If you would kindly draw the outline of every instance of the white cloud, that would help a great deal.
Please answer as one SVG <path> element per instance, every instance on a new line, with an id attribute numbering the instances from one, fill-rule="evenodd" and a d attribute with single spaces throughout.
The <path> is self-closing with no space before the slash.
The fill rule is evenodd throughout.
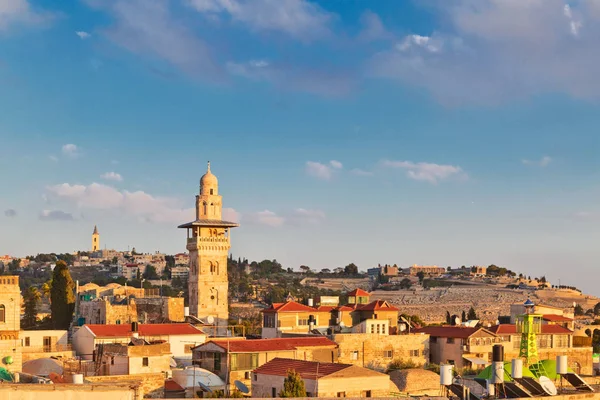
<path id="1" fill-rule="evenodd" d="M 367 9 L 360 17 L 360 21 L 362 28 L 358 36 L 359 40 L 368 42 L 387 38 L 391 36 L 389 32 L 387 32 L 386 28 L 377 14 Z"/>
<path id="2" fill-rule="evenodd" d="M 352 174 L 358 176 L 372 176 L 373 174 L 372 172 L 357 168 L 350 170 L 351 175 Z"/>
<path id="3" fill-rule="evenodd" d="M 467 176 L 461 168 L 457 166 L 422 162 L 416 163 L 409 161 L 400 161 L 384 160 L 380 163 L 385 167 L 394 168 L 406 170 L 406 173 L 409 178 L 414 180 L 425 181 L 435 184 L 442 180 L 454 177 L 466 178 Z"/>
<path id="4" fill-rule="evenodd" d="M 91 37 L 91 34 L 87 32 L 83 31 L 76 31 L 75 33 L 79 38 L 83 40 L 87 39 Z"/>
<path id="5" fill-rule="evenodd" d="M 222 211 L 222 219 L 227 221 L 236 222 L 240 222 L 242 216 L 239 212 L 232 208 L 223 208 Z"/>
<path id="6" fill-rule="evenodd" d="M 80 149 L 74 144 L 66 144 L 62 146 L 62 153 L 66 156 L 73 158 L 78 157 L 80 154 Z"/>
<path id="7" fill-rule="evenodd" d="M 335 160 L 331 160 L 328 164 L 324 164 L 319 162 L 309 161 L 306 162 L 305 168 L 308 175 L 324 180 L 328 180 L 332 178 L 334 174 L 334 170 L 339 170 L 343 168 L 343 166 L 341 162 Z"/>
<path id="8" fill-rule="evenodd" d="M 48 16 L 33 10 L 28 0 L 0 0 L 0 32 L 7 29 L 11 25 L 15 23 L 23 23 L 32 24 L 44 21 Z"/>
<path id="9" fill-rule="evenodd" d="M 107 11 L 114 20 L 114 24 L 102 32 L 110 40 L 115 44 L 135 54 L 165 61 L 189 76 L 217 81 L 221 81 L 223 77 L 221 68 L 215 61 L 208 45 L 195 34 L 192 28 L 173 16 L 171 10 L 172 2 L 164 1 L 130 0 L 108 0 L 104 1 L 86 0 L 89 5 Z"/>
<path id="10" fill-rule="evenodd" d="M 73 214 L 59 210 L 44 210 L 39 214 L 39 219 L 43 221 L 70 221 L 74 220 Z"/>
<path id="11" fill-rule="evenodd" d="M 300 208 L 296 208 L 291 214 L 288 218 L 287 218 L 290 224 L 297 225 L 307 224 L 316 225 L 320 224 L 326 217 L 324 212 L 320 210 L 315 210 Z"/>
<path id="12" fill-rule="evenodd" d="M 523 158 L 522 163 L 526 165 L 535 165 L 541 167 L 545 167 L 549 165 L 552 161 L 552 158 L 548 156 L 544 156 L 539 160 L 532 160 L 524 159 Z"/>
<path id="13" fill-rule="evenodd" d="M 596 77 L 596 68 L 600 61 L 597 44 L 600 39 L 600 2 L 590 0 L 573 2 L 568 6 L 564 0 L 457 0 L 449 4 L 440 1 L 436 9 L 448 22 L 441 31 L 409 35 L 388 50 L 378 53 L 371 61 L 369 69 L 373 75 L 397 80 L 405 84 L 423 87 L 445 104 L 458 105 L 466 103 L 493 104 L 517 98 L 548 93 L 564 93 L 576 98 L 600 99 L 600 82 Z"/>
<path id="14" fill-rule="evenodd" d="M 257 31 L 266 31 L 281 32 L 301 41 L 309 41 L 328 36 L 330 32 L 328 25 L 333 18 L 332 14 L 324 10 L 316 4 L 305 0 L 188 0 L 189 4 L 199 12 L 214 14 L 228 14 L 233 21 L 241 23 Z"/>
<path id="15" fill-rule="evenodd" d="M 268 210 L 252 213 L 246 216 L 244 220 L 252 224 L 258 224 L 273 227 L 280 227 L 284 225 L 299 226 L 308 224 L 313 225 L 319 225 L 325 218 L 325 212 L 318 210 L 313 210 L 301 208 L 298 208 L 281 216 L 275 212 Z"/>
<path id="16" fill-rule="evenodd" d="M 248 215 L 248 221 L 252 223 L 256 223 L 273 227 L 278 227 L 283 225 L 285 221 L 285 218 L 278 215 L 276 213 L 269 210 L 266 210 L 254 213 Z"/>
<path id="17" fill-rule="evenodd" d="M 102 180 L 103 179 L 111 181 L 123 181 L 123 180 L 122 176 L 118 173 L 114 172 L 107 172 L 101 175 Z"/>

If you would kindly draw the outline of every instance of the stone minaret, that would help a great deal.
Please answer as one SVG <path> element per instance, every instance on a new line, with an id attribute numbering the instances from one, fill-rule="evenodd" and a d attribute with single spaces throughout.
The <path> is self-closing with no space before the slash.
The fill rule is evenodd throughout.
<path id="1" fill-rule="evenodd" d="M 189 253 L 189 265 L 190 269 L 188 281 L 190 314 L 209 324 L 213 324 L 219 328 L 217 332 L 222 333 L 227 325 L 228 317 L 228 285 L 227 262 L 230 246 L 230 228 L 240 226 L 236 223 L 221 220 L 222 208 L 222 198 L 219 194 L 217 177 L 211 173 L 209 161 L 207 172 L 201 177 L 199 193 L 196 197 L 196 220 L 179 226 L 179 228 L 187 228 L 187 249 Z"/>
<path id="2" fill-rule="evenodd" d="M 92 236 L 92 252 L 94 252 L 100 250 L 100 236 L 97 229 L 97 226 L 95 226 L 94 229 Z"/>

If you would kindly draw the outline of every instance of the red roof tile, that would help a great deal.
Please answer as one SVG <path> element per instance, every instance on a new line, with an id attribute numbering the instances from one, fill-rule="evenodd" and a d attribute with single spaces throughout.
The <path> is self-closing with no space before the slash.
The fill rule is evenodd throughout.
<path id="1" fill-rule="evenodd" d="M 322 312 L 329 312 L 338 308 L 335 306 L 318 306 L 314 308 L 317 309 L 315 310 Z"/>
<path id="2" fill-rule="evenodd" d="M 542 318 L 547 321 L 558 322 L 571 322 L 574 320 L 573 319 L 566 317 L 562 315 L 550 314 L 544 314 Z"/>
<path id="3" fill-rule="evenodd" d="M 185 389 L 172 379 L 166 379 L 164 383 L 164 387 L 166 391 L 180 391 L 185 390 Z"/>
<path id="4" fill-rule="evenodd" d="M 170 324 L 138 324 L 139 336 L 152 336 L 175 335 L 179 335 L 202 334 L 203 332 L 190 324 L 181 323 L 181 324 L 172 323 Z M 86 327 L 97 337 L 126 337 L 131 336 L 132 332 L 131 328 L 131 324 L 102 325 L 98 324 L 85 324 L 84 327 Z"/>
<path id="5" fill-rule="evenodd" d="M 315 312 L 316 310 L 315 308 L 311 307 L 298 303 L 294 301 L 290 301 L 285 303 L 275 303 L 269 308 L 263 310 L 263 312 Z"/>
<path id="6" fill-rule="evenodd" d="M 464 339 L 469 337 L 482 328 L 473 327 L 453 326 L 430 326 L 412 330 L 412 332 L 417 333 L 426 333 L 433 337 L 439 337 L 462 338 Z"/>
<path id="7" fill-rule="evenodd" d="M 349 296 L 371 296 L 370 293 L 367 292 L 359 288 L 358 288 L 346 294 Z"/>
<path id="8" fill-rule="evenodd" d="M 208 342 L 197 347 L 202 347 L 209 343 L 213 343 L 226 350 L 229 349 L 229 353 L 260 352 L 294 350 L 305 347 L 322 347 L 326 346 L 337 347 L 337 344 L 325 337 L 309 337 L 261 339 L 224 341 L 224 340 Z"/>
<path id="9" fill-rule="evenodd" d="M 282 376 L 287 376 L 288 370 L 293 370 L 300 374 L 303 379 L 309 379 L 314 380 L 337 372 L 352 366 L 348 364 L 326 363 L 280 358 L 274 358 L 274 359 L 261 366 L 253 371 L 258 374 Z"/>
<path id="10" fill-rule="evenodd" d="M 361 305 L 357 305 L 356 309 L 360 311 L 399 311 L 399 309 L 382 300 L 376 300 L 372 302 L 367 304 Z"/>
<path id="11" fill-rule="evenodd" d="M 570 330 L 559 325 L 543 324 L 541 326 L 541 334 L 573 334 L 573 331 Z M 518 334 L 515 324 L 501 324 L 487 328 L 492 332 L 496 333 L 497 335 L 508 334 Z"/>
<path id="12" fill-rule="evenodd" d="M 350 311 L 354 310 L 354 308 L 350 306 L 346 305 L 342 305 L 335 308 L 336 310 L 341 311 Z"/>

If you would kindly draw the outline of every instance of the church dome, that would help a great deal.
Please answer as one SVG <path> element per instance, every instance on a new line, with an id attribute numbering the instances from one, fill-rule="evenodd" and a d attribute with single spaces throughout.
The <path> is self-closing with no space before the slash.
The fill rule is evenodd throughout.
<path id="1" fill-rule="evenodd" d="M 200 186 L 202 194 L 209 194 L 209 190 L 212 189 L 212 194 L 217 194 L 216 191 L 218 187 L 218 180 L 215 175 L 211 173 L 210 166 L 210 162 L 208 162 L 207 172 L 201 177 L 200 182 Z"/>

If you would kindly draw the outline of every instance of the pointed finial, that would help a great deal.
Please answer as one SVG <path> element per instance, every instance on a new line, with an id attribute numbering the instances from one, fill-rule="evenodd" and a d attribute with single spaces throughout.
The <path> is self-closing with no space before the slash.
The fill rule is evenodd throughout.
<path id="1" fill-rule="evenodd" d="M 98 234 L 97 226 L 95 225 L 93 234 Z"/>
<path id="2" fill-rule="evenodd" d="M 207 170 L 207 172 L 210 172 L 208 173 L 212 172 L 210 170 L 210 161 L 208 161 Z"/>

